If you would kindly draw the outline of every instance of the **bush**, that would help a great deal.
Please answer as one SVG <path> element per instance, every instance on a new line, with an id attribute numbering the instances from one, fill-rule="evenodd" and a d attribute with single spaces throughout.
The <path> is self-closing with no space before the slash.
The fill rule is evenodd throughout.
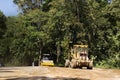
<path id="1" fill-rule="evenodd" d="M 107 59 L 103 60 L 97 64 L 96 63 L 96 67 L 107 68 L 116 68 L 120 69 L 120 63 L 119 65 L 120 59 L 120 54 L 118 53 L 117 53 L 113 56 L 111 56 Z"/>

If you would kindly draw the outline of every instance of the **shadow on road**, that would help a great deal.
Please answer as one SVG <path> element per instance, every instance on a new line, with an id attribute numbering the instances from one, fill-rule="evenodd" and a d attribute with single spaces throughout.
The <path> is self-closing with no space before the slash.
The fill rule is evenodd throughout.
<path id="1" fill-rule="evenodd" d="M 0 73 L 5 72 L 15 72 L 13 71 L 0 71 Z"/>
<path id="2" fill-rule="evenodd" d="M 15 72 L 11 69 L 6 69 L 0 68 L 0 73 L 5 72 Z"/>
<path id="3" fill-rule="evenodd" d="M 89 80 L 91 79 L 79 78 L 72 78 L 60 77 L 54 78 L 42 76 L 37 76 L 33 77 L 22 77 L 16 78 L 6 79 L 9 80 Z"/>

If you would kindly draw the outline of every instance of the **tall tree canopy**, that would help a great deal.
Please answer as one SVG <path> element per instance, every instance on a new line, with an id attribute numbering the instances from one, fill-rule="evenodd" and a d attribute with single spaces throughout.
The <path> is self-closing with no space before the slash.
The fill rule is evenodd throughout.
<path id="1" fill-rule="evenodd" d="M 6 27 L 6 18 L 4 14 L 0 11 L 0 37 L 1 39 L 4 33 L 5 33 Z"/>
<path id="2" fill-rule="evenodd" d="M 120 40 L 119 42 L 120 36 L 120 4 L 119 6 L 120 2 L 119 0 L 109 0 L 111 1 L 105 0 L 14 0 L 14 3 L 24 12 L 16 17 L 7 17 L 7 26 L 6 23 L 6 17 L 0 12 L 0 24 L 0 37 L 5 39 L 1 39 L 2 42 L 4 46 L 1 46 L 1 53 L 2 57 L 7 57 L 7 55 L 11 55 L 5 60 L 12 58 L 11 62 L 15 65 L 30 65 L 32 62 L 37 60 L 41 58 L 41 55 L 45 53 L 49 53 L 53 55 L 54 60 L 59 64 L 64 64 L 64 62 L 65 58 L 69 57 L 70 49 L 74 44 L 88 44 L 89 46 L 89 51 L 90 55 L 94 56 L 95 60 L 95 64 L 96 66 L 100 66 L 112 68 L 115 67 L 120 68 L 119 61 L 120 63 Z M 12 61 L 16 59 L 16 62 Z M 8 44 L 5 43 L 8 42 Z"/>
<path id="3" fill-rule="evenodd" d="M 5 43 L 4 45 L 5 40 L 4 35 L 6 31 L 6 17 L 0 10 L 0 61 L 2 61 L 3 56 L 4 58 L 4 53 L 8 51 L 4 48 L 5 47 Z"/>

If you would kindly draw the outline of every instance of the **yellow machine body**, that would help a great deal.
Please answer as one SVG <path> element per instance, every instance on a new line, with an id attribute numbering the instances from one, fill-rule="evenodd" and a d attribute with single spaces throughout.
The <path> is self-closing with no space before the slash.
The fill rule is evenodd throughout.
<path id="1" fill-rule="evenodd" d="M 50 55 L 51 54 L 43 54 L 41 61 L 40 60 L 40 65 L 43 66 L 54 66 L 54 63 Z"/>

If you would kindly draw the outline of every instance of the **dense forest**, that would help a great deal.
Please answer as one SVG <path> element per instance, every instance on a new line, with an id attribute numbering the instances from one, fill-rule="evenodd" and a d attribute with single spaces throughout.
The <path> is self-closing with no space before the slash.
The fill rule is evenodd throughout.
<path id="1" fill-rule="evenodd" d="M 120 0 L 14 0 L 13 2 L 17 5 L 22 12 L 19 15 L 15 16 L 5 16 L 0 10 L 0 62 L 5 64 L 7 66 L 24 66 L 31 65 L 33 61 L 37 61 L 39 59 L 39 55 L 41 55 L 45 53 L 49 53 L 55 56 L 56 56 L 56 64 L 64 64 L 65 59 L 68 57 L 70 51 L 70 47 L 74 45 L 75 44 L 87 44 L 89 47 L 89 54 L 94 58 L 94 62 L 95 66 L 99 67 L 110 68 L 120 68 Z"/>

